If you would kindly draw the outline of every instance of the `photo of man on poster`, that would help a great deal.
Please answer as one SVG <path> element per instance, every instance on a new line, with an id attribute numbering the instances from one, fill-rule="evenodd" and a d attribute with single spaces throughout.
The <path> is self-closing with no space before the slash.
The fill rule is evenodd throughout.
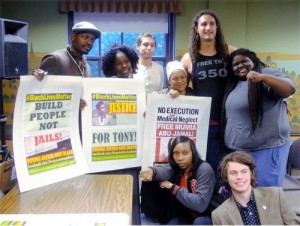
<path id="1" fill-rule="evenodd" d="M 113 125 L 115 124 L 115 120 L 113 116 L 109 114 L 107 114 L 107 103 L 103 102 L 105 101 L 100 100 L 96 105 L 96 110 L 94 115 L 93 113 L 92 124 L 94 126 L 102 126 Z"/>

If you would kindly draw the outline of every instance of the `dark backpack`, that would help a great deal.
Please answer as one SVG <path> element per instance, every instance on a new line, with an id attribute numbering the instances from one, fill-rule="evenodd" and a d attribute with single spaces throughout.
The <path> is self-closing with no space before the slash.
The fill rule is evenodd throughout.
<path id="1" fill-rule="evenodd" d="M 205 212 L 204 211 L 204 215 L 212 216 L 211 215 L 212 211 L 213 211 L 223 203 L 226 199 L 223 195 L 219 193 L 219 189 L 216 187 L 215 187 L 209 204 Z"/>

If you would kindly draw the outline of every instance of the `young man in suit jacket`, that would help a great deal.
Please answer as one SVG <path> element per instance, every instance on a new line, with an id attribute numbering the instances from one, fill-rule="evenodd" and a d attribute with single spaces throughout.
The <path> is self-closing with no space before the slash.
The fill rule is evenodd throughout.
<path id="1" fill-rule="evenodd" d="M 212 220 L 214 225 L 285 225 L 300 225 L 300 218 L 291 209 L 285 199 L 283 191 L 281 187 L 266 187 L 256 188 L 255 164 L 250 154 L 244 151 L 235 151 L 224 157 L 220 164 L 221 178 L 227 189 L 231 190 L 232 196 L 225 201 L 225 202 L 212 212 Z"/>
<path id="2" fill-rule="evenodd" d="M 114 122 L 113 116 L 107 114 L 107 109 L 105 104 L 104 101 L 101 100 L 96 104 L 97 114 L 95 114 L 92 118 L 92 125 L 95 126 L 101 126 L 112 125 L 116 124 Z"/>

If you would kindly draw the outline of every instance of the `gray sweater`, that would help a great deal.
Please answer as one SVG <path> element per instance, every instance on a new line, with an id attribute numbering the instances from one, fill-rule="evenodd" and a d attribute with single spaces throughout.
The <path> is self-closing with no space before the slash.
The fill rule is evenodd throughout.
<path id="1" fill-rule="evenodd" d="M 283 98 L 281 98 L 269 87 L 266 84 L 264 88 L 263 101 L 264 113 L 262 121 L 262 126 L 257 126 L 256 130 L 252 133 L 251 126 L 251 122 L 248 110 L 248 81 L 239 81 L 235 89 L 230 94 L 227 99 L 225 107 L 226 109 L 226 118 L 227 122 L 225 132 L 225 145 L 232 150 L 241 149 L 250 151 L 254 150 L 272 148 L 286 144 L 290 138 L 290 125 L 288 119 L 287 109 Z M 271 68 L 263 68 L 262 73 L 272 74 L 273 75 L 283 77 L 287 76 L 278 71 Z"/>
<path id="2" fill-rule="evenodd" d="M 172 193 L 176 196 L 176 199 L 180 202 L 186 207 L 196 212 L 201 213 L 205 211 L 209 203 L 214 189 L 215 181 L 215 177 L 214 172 L 209 164 L 204 162 L 197 168 L 196 175 L 195 188 L 193 193 L 189 193 L 188 189 L 178 186 L 179 189 L 176 189 L 176 193 Z M 153 179 L 155 181 L 162 181 L 169 180 L 170 182 L 174 175 L 175 171 L 168 165 L 160 167 L 154 167 L 156 172 Z"/>

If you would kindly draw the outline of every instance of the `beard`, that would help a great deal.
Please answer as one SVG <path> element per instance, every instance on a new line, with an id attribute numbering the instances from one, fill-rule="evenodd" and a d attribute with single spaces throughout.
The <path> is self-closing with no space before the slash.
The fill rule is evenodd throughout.
<path id="1" fill-rule="evenodd" d="M 79 46 L 75 44 L 76 45 L 73 45 L 74 50 L 82 55 L 85 54 L 85 55 L 89 53 L 92 48 L 91 47 L 87 47 L 86 45 Z"/>

